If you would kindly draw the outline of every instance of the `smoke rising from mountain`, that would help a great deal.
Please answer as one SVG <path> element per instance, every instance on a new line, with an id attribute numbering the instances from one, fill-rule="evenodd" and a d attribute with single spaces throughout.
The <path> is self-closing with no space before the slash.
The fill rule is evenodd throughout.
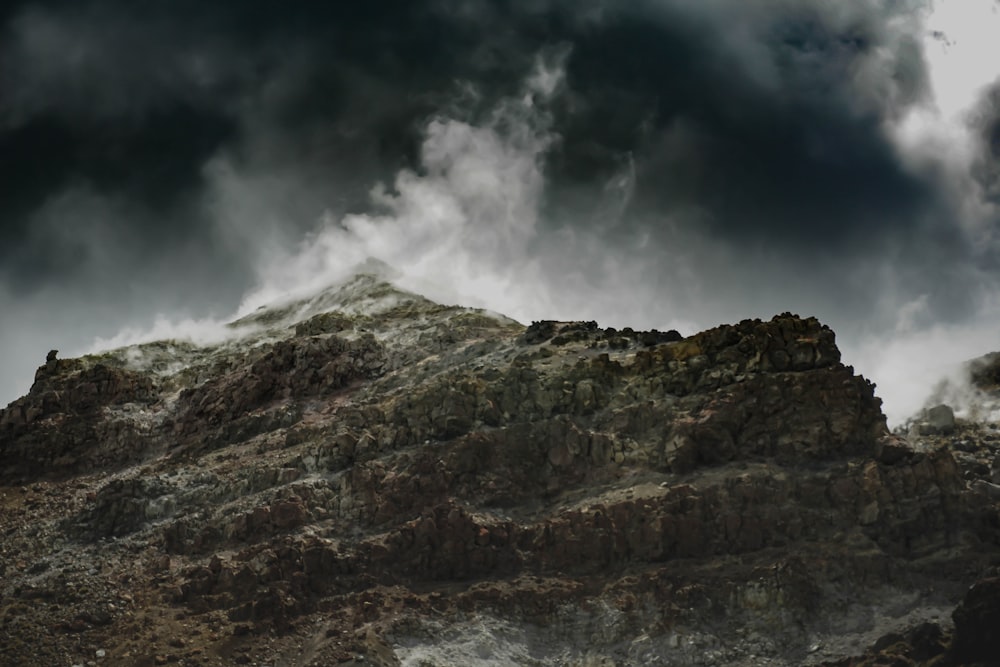
<path id="1" fill-rule="evenodd" d="M 279 13 L 266 4 L 147 3 L 142 11 L 112 0 L 82 2 L 14 4 L 0 14 L 0 182 L 7 184 L 0 210 L 5 242 L 0 249 L 0 342 L 7 364 L 0 400 L 22 394 L 49 347 L 67 354 L 144 335 L 198 331 L 276 298 L 324 286 L 370 255 L 399 269 L 403 285 L 437 299 L 489 307 L 526 321 L 543 317 L 597 319 L 605 325 L 693 329 L 790 310 L 818 316 L 836 330 L 847 361 L 877 382 L 892 422 L 917 409 L 943 366 L 996 348 L 997 129 L 996 59 L 968 55 L 988 47 L 994 2 L 889 3 L 675 2 L 389 2 L 377 12 L 293 2 Z"/>

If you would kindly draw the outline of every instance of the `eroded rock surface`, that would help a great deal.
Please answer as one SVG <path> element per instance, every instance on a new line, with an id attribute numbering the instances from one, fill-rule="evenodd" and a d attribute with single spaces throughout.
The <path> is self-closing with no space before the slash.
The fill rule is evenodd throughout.
<path id="1" fill-rule="evenodd" d="M 948 616 L 969 585 L 998 564 L 997 500 L 963 462 L 953 446 L 965 427 L 927 443 L 889 434 L 872 385 L 841 363 L 833 332 L 814 319 L 785 314 L 693 334 L 604 329 L 591 322 L 539 322 L 527 327 L 488 312 L 437 305 L 367 274 L 310 299 L 263 310 L 233 324 L 233 339 L 209 348 L 169 340 L 82 359 L 46 361 L 28 395 L 0 412 L 0 649 L 17 664 L 281 664 L 793 665 L 838 660 L 893 633 L 929 660 L 951 649 Z"/>

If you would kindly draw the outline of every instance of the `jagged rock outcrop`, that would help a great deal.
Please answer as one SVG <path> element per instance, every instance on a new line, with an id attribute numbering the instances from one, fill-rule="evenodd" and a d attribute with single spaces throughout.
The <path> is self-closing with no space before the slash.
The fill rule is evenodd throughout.
<path id="1" fill-rule="evenodd" d="M 602 329 L 594 322 L 538 322 L 526 327 L 490 313 L 430 303 L 367 274 L 309 299 L 260 311 L 232 325 L 232 339 L 209 348 L 167 341 L 76 360 L 48 360 L 30 393 L 0 413 L 1 564 L 0 631 L 3 653 L 26 665 L 112 660 L 117 664 L 408 664 L 800 664 L 838 658 L 896 628 L 908 646 L 946 647 L 949 635 L 908 629 L 947 612 L 997 557 L 996 517 L 946 440 L 922 443 L 889 434 L 873 386 L 841 363 L 833 332 L 815 319 L 786 314 L 691 334 Z"/>
<path id="2" fill-rule="evenodd" d="M 3 444 L 3 467 L 0 474 L 4 479 L 36 477 L 40 474 L 57 475 L 96 469 L 108 470 L 143 457 L 137 450 L 146 430 L 139 414 L 157 398 L 155 382 L 147 375 L 89 360 L 60 360 L 51 355 L 46 364 L 38 369 L 33 386 L 28 394 L 0 411 L 0 440 Z"/>

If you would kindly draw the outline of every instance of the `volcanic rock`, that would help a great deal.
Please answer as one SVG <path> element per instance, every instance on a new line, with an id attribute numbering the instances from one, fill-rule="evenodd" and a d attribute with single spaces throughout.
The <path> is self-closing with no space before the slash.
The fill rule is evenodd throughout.
<path id="1" fill-rule="evenodd" d="M 979 581 L 972 586 L 961 603 L 953 614 L 955 626 L 954 636 L 948 656 L 950 664 L 966 665 L 977 664 L 995 664 L 1000 657 L 1000 635 L 996 632 L 1000 624 L 1000 578 L 990 578 Z"/>
<path id="2" fill-rule="evenodd" d="M 925 410 L 922 419 L 915 424 L 914 429 L 914 434 L 918 436 L 939 434 L 944 435 L 949 435 L 954 431 L 956 422 L 954 412 L 950 406 L 944 404 L 940 404 Z"/>
<path id="3" fill-rule="evenodd" d="M 28 394 L 0 412 L 0 645 L 13 665 L 85 664 L 101 649 L 114 664 L 278 664 L 795 665 L 841 659 L 895 631 L 914 661 L 939 657 L 950 635 L 921 624 L 946 618 L 969 584 L 997 562 L 997 503 L 971 483 L 989 483 L 990 469 L 963 465 L 953 443 L 971 436 L 967 425 L 920 442 L 888 433 L 873 385 L 842 363 L 833 332 L 815 319 L 784 313 L 768 321 L 747 320 L 690 335 L 602 328 L 593 322 L 537 322 L 528 327 L 484 311 L 436 304 L 367 273 L 311 297 L 262 309 L 230 325 L 230 339 L 211 347 L 165 340 L 74 360 L 48 359 Z M 956 611 L 956 638 L 974 627 Z M 979 650 L 956 639 L 956 651 Z"/>

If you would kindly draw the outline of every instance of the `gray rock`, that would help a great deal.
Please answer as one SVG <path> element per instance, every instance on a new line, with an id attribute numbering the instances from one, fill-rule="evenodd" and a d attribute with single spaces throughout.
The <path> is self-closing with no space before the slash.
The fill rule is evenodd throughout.
<path id="1" fill-rule="evenodd" d="M 991 483 L 984 480 L 975 480 L 971 486 L 972 490 L 976 492 L 981 493 L 994 500 L 1000 500 L 1000 485 Z"/>
<path id="2" fill-rule="evenodd" d="M 955 427 L 955 418 L 953 410 L 950 406 L 944 404 L 940 404 L 926 410 L 925 415 L 925 423 L 931 428 L 930 433 L 941 434 L 949 434 L 953 432 Z"/>

